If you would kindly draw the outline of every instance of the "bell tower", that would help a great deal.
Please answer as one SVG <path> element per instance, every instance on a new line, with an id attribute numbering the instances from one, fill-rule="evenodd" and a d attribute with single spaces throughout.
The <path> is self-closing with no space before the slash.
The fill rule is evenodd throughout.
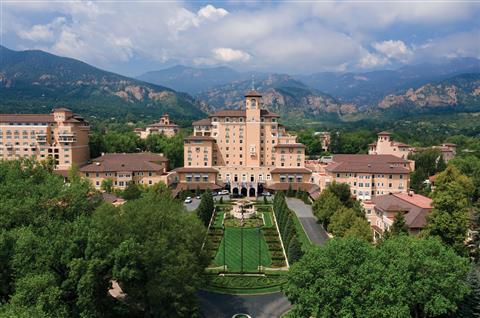
<path id="1" fill-rule="evenodd" d="M 245 96 L 245 103 L 246 109 L 245 113 L 246 129 L 246 147 L 247 145 L 246 162 L 247 166 L 254 167 L 258 167 L 260 164 L 261 135 L 261 103 L 262 97 L 259 93 L 254 90 L 250 90 Z"/>

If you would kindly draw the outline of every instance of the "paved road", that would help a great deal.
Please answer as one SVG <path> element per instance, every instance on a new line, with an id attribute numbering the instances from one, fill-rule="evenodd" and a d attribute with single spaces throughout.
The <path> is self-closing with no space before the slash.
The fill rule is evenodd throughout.
<path id="1" fill-rule="evenodd" d="M 201 200 L 194 197 L 192 197 L 192 203 L 186 204 L 185 202 L 184 205 L 186 207 L 187 211 L 191 212 L 195 210 L 199 205 Z M 223 200 L 229 200 L 229 195 L 223 195 Z M 214 200 L 220 200 L 220 197 L 222 196 L 214 196 Z"/>
<path id="2" fill-rule="evenodd" d="M 289 208 L 295 212 L 305 231 L 310 240 L 314 244 L 319 245 L 323 245 L 329 238 L 325 230 L 321 224 L 317 223 L 317 218 L 313 214 L 311 206 L 306 204 L 302 201 L 298 199 L 294 198 L 287 198 L 286 200 Z"/>
<path id="3" fill-rule="evenodd" d="M 241 313 L 248 314 L 253 318 L 272 318 L 279 317 L 291 308 L 291 304 L 282 292 L 262 295 L 228 295 L 204 291 L 200 291 L 199 293 L 202 316 L 206 318 L 229 318 L 236 314 Z"/>

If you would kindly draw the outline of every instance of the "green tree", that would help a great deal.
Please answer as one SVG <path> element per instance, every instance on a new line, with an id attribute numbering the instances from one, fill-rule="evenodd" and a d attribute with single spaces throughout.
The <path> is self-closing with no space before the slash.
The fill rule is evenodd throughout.
<path id="1" fill-rule="evenodd" d="M 425 234 L 438 237 L 446 244 L 453 247 L 459 253 L 464 254 L 466 251 L 464 244 L 469 226 L 469 219 L 471 206 L 470 197 L 474 191 L 474 187 L 470 179 L 462 174 L 454 166 L 449 166 L 446 170 L 437 176 L 436 188 L 433 194 L 433 207 L 432 211 L 427 217 L 427 225 L 424 231 Z"/>
<path id="2" fill-rule="evenodd" d="M 353 209 L 349 209 L 345 207 L 341 207 L 331 218 L 331 221 L 328 227 L 328 231 L 333 235 L 343 237 L 347 231 L 349 229 L 352 227 L 353 223 L 357 217 Z"/>
<path id="3" fill-rule="evenodd" d="M 394 220 L 391 227 L 390 227 L 388 232 L 392 235 L 397 235 L 408 234 L 408 228 L 405 222 L 404 214 L 400 212 L 398 212 L 395 216 Z"/>
<path id="4" fill-rule="evenodd" d="M 129 181 L 124 191 L 123 192 L 123 198 L 126 200 L 135 200 L 141 197 L 142 192 L 138 185 L 135 182 L 131 181 L 130 183 Z"/>
<path id="5" fill-rule="evenodd" d="M 108 193 L 112 193 L 113 191 L 113 180 L 110 178 L 106 178 L 108 179 L 104 179 L 101 184 L 101 189 Z"/>
<path id="6" fill-rule="evenodd" d="M 319 197 L 313 204 L 312 209 L 314 214 L 318 219 L 321 224 L 326 228 L 329 226 L 331 218 L 335 212 L 339 210 L 343 206 L 342 203 L 334 193 L 328 189 L 323 190 Z"/>
<path id="7" fill-rule="evenodd" d="M 287 191 L 286 194 L 287 197 L 292 197 L 294 196 L 294 192 L 292 188 L 292 186 L 290 183 Z"/>
<path id="8" fill-rule="evenodd" d="M 458 317 L 463 318 L 476 318 L 480 317 L 480 267 L 478 264 L 474 264 L 471 269 L 467 277 L 467 282 L 470 288 L 470 292 L 462 301 L 459 306 Z"/>
<path id="9" fill-rule="evenodd" d="M 344 237 L 356 237 L 365 241 L 370 242 L 373 240 L 373 233 L 370 225 L 366 219 L 359 217 L 355 217 L 351 225 L 345 232 Z"/>
<path id="10" fill-rule="evenodd" d="M 214 211 L 214 203 L 212 194 L 210 190 L 208 189 L 201 197 L 201 201 L 196 211 L 198 217 L 202 222 L 205 226 L 208 226 Z"/>
<path id="11" fill-rule="evenodd" d="M 303 256 L 303 252 L 300 244 L 295 235 L 290 241 L 287 252 L 288 258 L 290 265 L 296 262 Z"/>
<path id="12" fill-rule="evenodd" d="M 464 280 L 468 270 L 468 261 L 462 258 L 433 238 L 424 239 L 408 236 L 397 236 L 376 247 L 369 243 L 355 238 L 329 240 L 325 246 L 309 249 L 303 257 L 291 267 L 284 291 L 293 305 L 291 313 L 293 317 L 432 317 L 453 313 L 457 310 L 457 305 L 468 292 L 468 287 Z"/>

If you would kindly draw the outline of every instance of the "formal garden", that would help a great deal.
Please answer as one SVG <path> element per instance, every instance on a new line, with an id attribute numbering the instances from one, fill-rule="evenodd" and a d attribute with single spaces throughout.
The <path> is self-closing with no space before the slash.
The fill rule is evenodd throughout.
<path id="1" fill-rule="evenodd" d="M 206 269 L 206 274 L 208 281 L 206 289 L 219 292 L 239 294 L 253 294 L 279 291 L 286 281 L 286 277 L 291 261 L 297 259 L 302 252 L 302 243 L 309 244 L 309 242 L 305 242 L 305 234 L 298 221 L 293 220 L 294 214 L 287 209 L 284 200 L 284 196 L 280 195 L 273 202 L 265 200 L 233 200 L 215 203 L 215 211 L 209 224 L 206 241 L 204 246 L 210 259 L 209 265 Z M 275 213 L 273 208 L 278 205 Z M 282 200 L 283 204 L 277 203 Z M 279 210 L 284 208 L 284 212 Z"/>

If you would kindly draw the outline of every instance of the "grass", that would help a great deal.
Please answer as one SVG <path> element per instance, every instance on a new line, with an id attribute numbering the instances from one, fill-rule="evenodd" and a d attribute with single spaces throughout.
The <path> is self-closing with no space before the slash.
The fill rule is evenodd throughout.
<path id="1" fill-rule="evenodd" d="M 259 238 L 260 240 L 261 250 L 261 254 L 260 258 L 262 266 L 270 266 L 271 260 L 266 242 L 262 233 L 260 238 L 258 229 L 254 228 L 243 228 L 243 272 L 258 272 L 259 258 Z M 226 227 L 225 232 L 225 236 L 223 237 L 214 260 L 214 264 L 218 266 L 222 266 L 224 261 L 224 245 L 226 240 L 225 253 L 226 251 L 225 261 L 228 272 L 240 272 L 242 269 L 241 241 L 242 233 L 242 229 L 234 227 Z"/>
<path id="2" fill-rule="evenodd" d="M 264 221 L 265 223 L 265 227 L 272 227 L 273 225 L 272 212 L 263 212 Z"/>
<path id="3" fill-rule="evenodd" d="M 225 212 L 217 212 L 215 216 L 214 222 L 213 223 L 213 227 L 216 228 L 221 228 L 223 219 L 224 217 Z"/>
<path id="4" fill-rule="evenodd" d="M 277 292 L 280 291 L 281 287 L 286 281 L 286 275 L 252 276 L 224 276 L 210 275 L 207 276 L 208 284 L 207 290 L 223 293 L 236 294 L 257 294 Z"/>

